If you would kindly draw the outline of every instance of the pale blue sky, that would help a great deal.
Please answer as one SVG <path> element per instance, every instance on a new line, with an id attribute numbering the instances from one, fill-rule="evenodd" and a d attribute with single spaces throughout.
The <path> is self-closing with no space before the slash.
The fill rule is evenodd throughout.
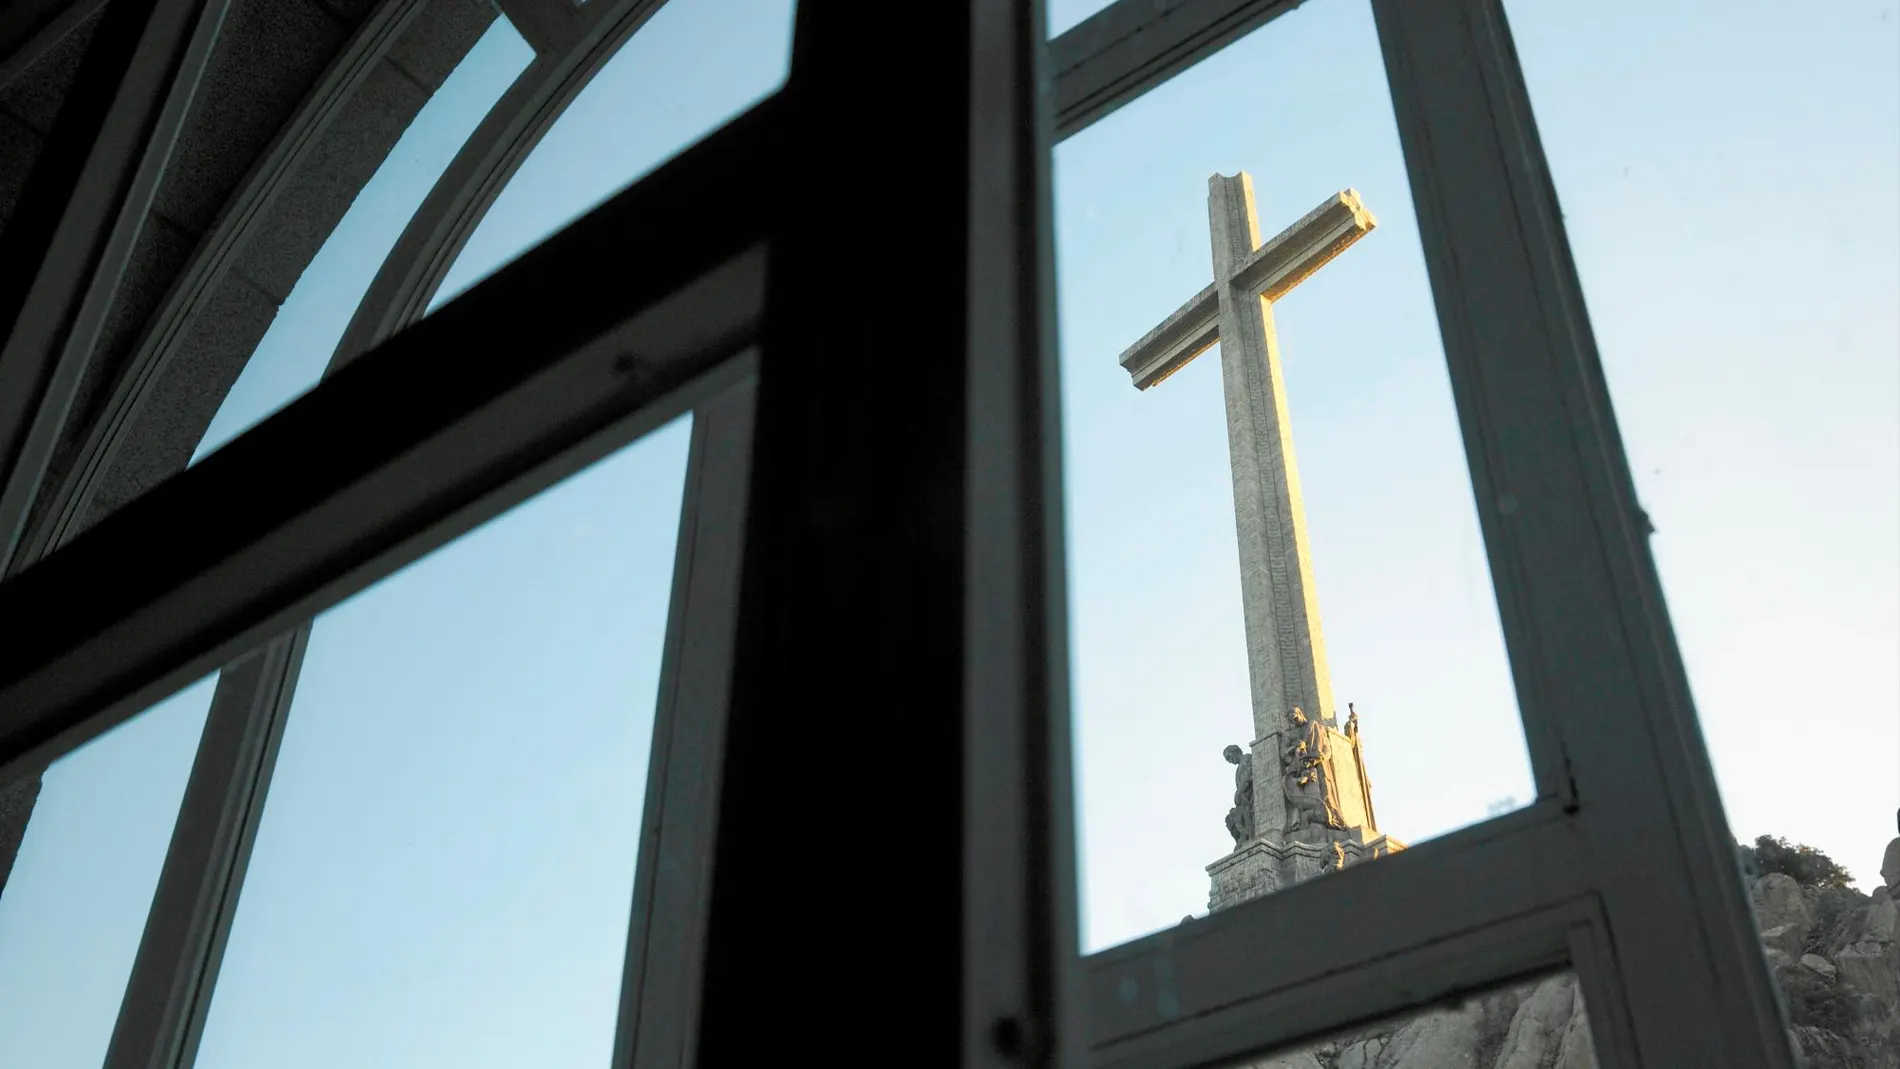
<path id="1" fill-rule="evenodd" d="M 1380 821 L 1394 836 L 1419 842 L 1532 793 L 1377 45 L 1365 0 L 1313 0 L 1056 149 L 1056 208 L 1085 946 L 1107 946 L 1205 910 L 1207 864 L 1223 854 L 1230 776 L 1219 749 L 1251 733 L 1216 354 L 1142 395 L 1113 362 L 1120 350 L 1207 281 L 1206 178 L 1250 171 L 1268 235 L 1343 187 L 1359 189 L 1381 226 L 1279 304 L 1278 319 L 1337 700 L 1360 704 Z M 1509 5 L 1680 638 L 1736 834 L 1776 833 L 1822 846 L 1869 884 L 1900 793 L 1900 75 L 1893 3 L 1521 2 Z M 205 1066 L 601 1065 L 610 1036 L 688 428 L 684 419 L 322 616 L 316 626 L 199 1064 Z M 102 1054 L 210 691 L 202 683 L 56 765 L 0 910 L 0 1064 L 91 1069 Z M 563 118 L 479 227 L 444 293 L 453 294 L 768 91 L 784 73 L 791 0 L 672 0 Z M 206 437 L 211 449 L 315 381 L 371 274 L 456 146 L 530 58 L 517 36 L 498 25 L 429 105 L 307 273 Z M 1057 29 L 1103 5 L 1052 3 Z M 1824 759 L 1791 742 L 1838 739 Z"/>

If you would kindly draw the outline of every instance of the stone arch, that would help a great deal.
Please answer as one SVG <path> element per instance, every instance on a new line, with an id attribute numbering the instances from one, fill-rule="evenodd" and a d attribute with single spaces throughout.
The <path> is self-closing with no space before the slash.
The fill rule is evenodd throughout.
<path id="1" fill-rule="evenodd" d="M 112 511 L 183 469 L 232 385 L 253 355 L 284 299 L 408 125 L 493 21 L 496 10 L 483 0 L 381 0 L 367 14 L 218 212 L 194 249 L 136 258 L 114 319 L 137 321 L 102 336 L 90 363 L 87 383 L 33 510 L 16 568 L 36 560 Z M 584 87 L 665 0 L 596 0 L 579 11 L 566 37 L 539 53 L 458 151 L 384 262 L 332 359 L 332 368 L 421 316 L 465 242 L 519 166 Z M 230 44 L 232 64 L 256 66 L 255 43 L 242 36 Z M 176 237 L 157 215 L 148 227 L 155 245 Z M 234 0 L 233 9 L 263 7 L 270 0 Z M 173 162 L 191 164 L 187 145 Z"/>

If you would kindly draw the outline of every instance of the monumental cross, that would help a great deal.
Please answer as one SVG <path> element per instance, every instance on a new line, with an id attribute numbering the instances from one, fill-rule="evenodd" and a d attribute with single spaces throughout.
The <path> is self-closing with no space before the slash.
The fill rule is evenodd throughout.
<path id="1" fill-rule="evenodd" d="M 1323 754 L 1298 739 L 1301 731 L 1337 732 L 1301 494 L 1271 304 L 1374 228 L 1374 219 L 1351 189 L 1337 194 L 1262 245 L 1249 175 L 1209 178 L 1209 207 L 1214 281 L 1121 355 L 1119 361 L 1141 391 L 1152 387 L 1219 342 L 1221 358 L 1254 731 L 1251 759 L 1241 778 L 1249 787 L 1228 817 L 1240 857 L 1250 839 L 1276 851 L 1293 838 L 1332 855 L 1340 837 L 1361 845 L 1374 835 L 1356 733 L 1339 736 L 1349 754 Z M 1288 877 L 1262 874 L 1265 884 L 1284 885 Z M 1221 876 L 1216 873 L 1216 906 L 1222 905 Z M 1334 768 L 1352 783 L 1333 783 Z"/>

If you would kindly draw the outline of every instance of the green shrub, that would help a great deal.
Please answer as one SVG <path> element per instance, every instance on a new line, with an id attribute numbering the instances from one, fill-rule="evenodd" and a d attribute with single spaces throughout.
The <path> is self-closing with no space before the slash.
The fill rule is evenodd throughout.
<path id="1" fill-rule="evenodd" d="M 1799 966 L 1777 969 L 1787 1001 L 1791 1023 L 1821 1029 L 1844 1036 L 1852 1033 L 1859 1018 L 1859 1007 L 1852 995 L 1841 987 Z"/>
<path id="2" fill-rule="evenodd" d="M 1813 919 L 1809 932 L 1806 949 L 1810 952 L 1829 955 L 1859 936 L 1864 922 L 1862 910 L 1869 901 L 1868 897 L 1850 888 L 1842 887 L 1826 887 L 1817 892 L 1811 902 L 1811 915 Z"/>
<path id="3" fill-rule="evenodd" d="M 1824 853 L 1810 846 L 1793 844 L 1782 838 L 1764 835 L 1757 838 L 1753 847 L 1739 847 L 1743 870 L 1753 875 L 1781 873 L 1789 876 L 1805 887 L 1828 889 L 1848 888 L 1851 883 L 1851 874 Z"/>

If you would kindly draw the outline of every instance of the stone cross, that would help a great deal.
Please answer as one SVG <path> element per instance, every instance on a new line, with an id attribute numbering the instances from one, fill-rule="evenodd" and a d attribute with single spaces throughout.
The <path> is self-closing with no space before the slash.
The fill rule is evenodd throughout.
<path id="1" fill-rule="evenodd" d="M 1375 221 L 1351 189 L 1337 194 L 1266 243 L 1261 245 L 1250 175 L 1209 178 L 1209 205 L 1214 281 L 1119 357 L 1137 389 L 1148 390 L 1219 341 L 1240 562 L 1240 574 L 1254 722 L 1255 810 L 1259 833 L 1277 832 L 1285 816 L 1285 799 L 1267 785 L 1281 782 L 1280 745 L 1295 705 L 1315 720 L 1332 724 L 1334 708 L 1313 580 L 1311 558 L 1271 304 L 1375 227 Z"/>

